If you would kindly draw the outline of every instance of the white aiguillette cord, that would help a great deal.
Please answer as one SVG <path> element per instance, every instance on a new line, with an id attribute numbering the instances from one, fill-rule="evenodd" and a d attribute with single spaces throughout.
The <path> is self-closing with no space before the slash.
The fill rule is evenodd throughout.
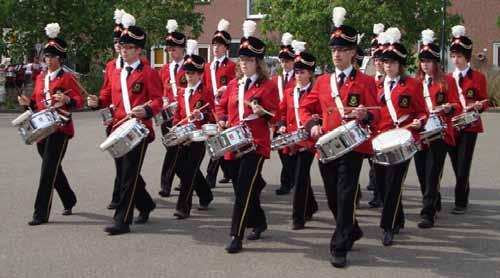
<path id="1" fill-rule="evenodd" d="M 210 75 L 212 84 L 212 88 L 214 96 L 217 97 L 217 90 L 218 90 L 217 86 L 216 73 L 215 66 L 216 60 L 215 60 L 211 63 L 210 68 Z M 217 100 L 216 100 L 217 102 L 219 101 Z"/>
<path id="2" fill-rule="evenodd" d="M 278 90 L 280 102 L 283 100 L 283 82 L 282 77 L 280 74 L 277 79 L 278 86 Z"/>
<path id="3" fill-rule="evenodd" d="M 47 107 L 48 105 L 49 107 L 52 103 L 51 104 L 50 87 L 49 88 L 50 80 L 50 74 L 48 70 L 44 78 L 44 93 Z"/>
<path id="4" fill-rule="evenodd" d="M 174 69 L 169 65 L 170 80 L 170 84 L 173 92 L 174 97 L 177 98 L 177 92 L 176 77 L 174 73 Z"/>
<path id="5" fill-rule="evenodd" d="M 387 107 L 390 115 L 393 122 L 396 126 L 399 126 L 399 122 L 400 123 L 397 117 L 397 114 L 391 99 L 391 91 L 389 87 L 389 82 L 385 82 L 384 80 L 384 95 Z"/>
<path id="6" fill-rule="evenodd" d="M 300 89 L 297 85 L 294 89 L 293 100 L 295 117 L 296 121 L 297 129 L 303 128 L 302 127 L 301 122 L 299 116 L 299 111 L 298 113 L 299 105 Z"/>
<path id="7" fill-rule="evenodd" d="M 244 117 L 244 90 L 246 78 L 243 78 L 238 81 L 238 107 L 239 117 L 240 121 L 242 121 Z"/>
<path id="8" fill-rule="evenodd" d="M 456 83 L 458 95 L 460 102 L 462 106 L 464 114 L 466 111 L 467 113 L 467 107 L 465 98 L 463 94 L 463 91 L 459 83 L 459 76 L 460 72 L 454 72 L 453 75 L 454 79 Z"/>
<path id="9" fill-rule="evenodd" d="M 428 83 L 428 79 L 426 79 L 425 81 L 424 79 L 422 86 L 423 84 L 423 95 L 428 109 L 429 113 L 432 113 L 433 111 L 433 106 L 429 91 Z"/>
<path id="10" fill-rule="evenodd" d="M 344 117 L 344 107 L 342 101 L 340 97 L 339 92 L 337 85 L 336 74 L 334 73 L 332 73 L 330 77 L 331 96 L 335 101 L 337 108 L 342 118 Z"/>
<path id="11" fill-rule="evenodd" d="M 124 67 L 121 71 L 120 75 L 121 89 L 122 95 L 122 99 L 124 106 L 124 107 L 126 114 L 130 114 L 131 112 L 131 106 L 129 98 L 128 88 L 127 81 L 127 75 L 128 73 L 126 69 Z"/>

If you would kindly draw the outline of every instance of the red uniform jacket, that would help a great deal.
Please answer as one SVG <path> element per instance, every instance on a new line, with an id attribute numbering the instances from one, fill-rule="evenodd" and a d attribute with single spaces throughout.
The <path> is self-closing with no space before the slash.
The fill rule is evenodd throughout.
<path id="1" fill-rule="evenodd" d="M 142 121 L 150 131 L 149 136 L 149 141 L 153 141 L 155 137 L 151 117 L 155 115 L 161 111 L 163 105 L 162 94 L 162 84 L 160 79 L 158 73 L 149 66 L 141 62 L 137 68 L 131 73 L 127 80 L 127 86 L 131 108 L 141 105 L 150 100 L 152 101 L 149 105 L 145 106 L 147 113 L 147 117 L 142 120 Z M 121 70 L 114 70 L 110 72 L 109 81 L 109 88 L 102 91 L 99 97 L 101 107 L 108 107 L 112 103 L 114 107 L 113 119 L 112 126 L 127 116 L 122 99 L 122 94 L 120 78 Z"/>
<path id="2" fill-rule="evenodd" d="M 402 77 L 397 84 L 396 84 L 391 93 L 391 100 L 396 112 L 398 119 L 405 115 L 409 115 L 407 119 L 400 123 L 400 127 L 410 124 L 413 120 L 418 118 L 422 119 L 422 128 L 428 115 L 422 91 L 422 83 L 411 77 Z M 383 83 L 379 86 L 378 99 L 382 108 L 380 112 L 381 117 L 378 126 L 378 132 L 384 132 L 395 128 L 396 127 L 391 118 L 384 95 Z M 420 140 L 418 134 L 421 130 L 410 129 L 416 141 Z"/>
<path id="3" fill-rule="evenodd" d="M 55 79 L 50 81 L 49 86 L 49 90 L 51 96 L 58 92 L 62 92 L 69 91 L 66 95 L 70 97 L 70 102 L 66 105 L 62 106 L 61 109 L 68 111 L 75 109 L 82 108 L 84 104 L 83 100 L 81 96 L 81 91 L 72 74 L 61 69 L 58 73 Z M 31 97 L 32 103 L 31 107 L 36 111 L 40 111 L 48 108 L 45 102 L 44 81 L 47 71 L 46 71 L 38 75 L 35 83 L 33 92 Z M 72 121 L 59 128 L 58 131 L 67 134 L 71 139 L 74 135 L 74 126 Z M 56 104 L 53 100 L 51 104 Z"/>
<path id="4" fill-rule="evenodd" d="M 453 128 L 451 120 L 453 116 L 461 113 L 462 106 L 459 101 L 457 93 L 457 88 L 455 80 L 449 76 L 445 76 L 446 85 L 444 86 L 434 81 L 429 89 L 429 94 L 434 108 L 437 106 L 449 103 L 453 106 L 452 111 L 446 114 L 444 111 L 440 112 L 441 118 L 445 121 L 446 125 L 444 140 L 447 145 L 454 146 L 455 144 L 455 129 Z M 427 108 L 427 104 L 425 107 Z"/>
<path id="5" fill-rule="evenodd" d="M 211 90 L 207 88 L 200 84 L 195 92 L 191 96 L 189 100 L 189 105 L 191 113 L 196 109 L 200 108 L 208 103 L 209 105 L 201 111 L 203 114 L 203 120 L 193 122 L 199 130 L 203 124 L 210 123 L 214 123 L 215 121 L 213 114 L 214 104 L 214 97 Z M 175 115 L 174 114 L 173 124 L 176 124 L 187 117 L 184 95 L 186 89 L 184 88 L 180 90 L 177 98 L 178 104 Z M 185 124 L 189 122 L 185 121 L 182 123 Z"/>
<path id="6" fill-rule="evenodd" d="M 296 84 L 295 75 L 294 73 L 289 79 L 289 80 L 286 85 L 283 84 L 284 82 L 283 75 L 281 75 L 282 79 L 283 90 L 283 96 L 287 89 L 294 88 Z M 278 96 L 279 97 L 278 75 L 274 75 L 271 79 L 274 84 L 275 84 L 276 88 L 276 93 Z M 281 116 L 279 114 L 280 111 L 278 111 L 277 119 L 280 119 Z M 279 102 L 284 101 L 282 100 L 278 98 Z"/>
<path id="7" fill-rule="evenodd" d="M 232 61 L 226 57 L 215 73 L 216 85 L 218 89 L 223 86 L 227 86 L 231 80 L 233 80 L 236 76 L 236 70 L 235 68 L 236 64 Z M 203 83 L 208 90 L 214 94 L 212 84 L 210 66 L 212 64 L 208 63 L 205 65 L 203 77 Z"/>
<path id="8" fill-rule="evenodd" d="M 276 115 L 279 108 L 279 98 L 275 84 L 269 80 L 257 80 L 245 93 L 244 100 L 247 101 L 257 100 L 263 108 Z M 221 98 L 220 102 L 216 107 L 216 113 L 219 120 L 227 120 L 229 128 L 240 124 L 238 105 L 238 79 L 233 79 L 229 84 L 225 94 Z M 246 122 L 252 134 L 254 142 L 257 147 L 256 149 L 257 153 L 269 159 L 271 141 L 269 124 L 274 122 L 276 119 L 262 117 L 258 119 Z M 252 114 L 252 110 L 248 105 L 244 105 L 244 118 Z M 230 160 L 234 158 L 234 154 L 226 153 L 225 158 Z"/>
<path id="9" fill-rule="evenodd" d="M 283 101 L 280 102 L 279 109 L 279 113 L 280 119 L 277 125 L 277 130 L 283 126 L 287 127 L 286 128 L 286 132 L 289 133 L 298 130 L 295 112 L 294 99 L 294 93 L 295 87 L 285 90 L 284 95 Z M 312 152 L 316 151 L 314 147 L 315 143 L 315 139 L 309 138 L 309 140 L 304 141 L 290 148 L 286 148 L 282 151 L 285 153 L 290 153 L 297 149 L 306 148 Z M 306 97 L 312 91 L 313 84 L 311 84 L 309 88 L 299 98 L 299 107 L 302 106 Z M 300 119 L 301 127 L 304 128 L 306 123 Z M 299 113 L 299 118 L 301 118 L 300 115 Z"/>
<path id="10" fill-rule="evenodd" d="M 300 116 L 306 123 L 307 130 L 319 123 L 311 118 L 313 114 L 321 114 L 323 119 L 322 126 L 322 132 L 326 133 L 342 125 L 342 118 L 336 107 L 335 101 L 332 97 L 330 82 L 331 74 L 327 74 L 319 77 L 312 91 L 301 104 L 300 109 Z M 376 87 L 373 77 L 366 75 L 359 71 L 353 69 L 350 75 L 346 80 L 344 84 L 339 90 L 340 97 L 345 108 L 352 107 L 356 107 L 360 105 L 369 106 L 374 106 L 378 105 L 375 96 Z M 362 121 L 362 125 L 370 124 L 369 128 L 373 131 L 379 118 L 379 110 L 369 110 L 368 115 L 366 120 Z M 354 151 L 367 154 L 372 154 L 371 140 L 368 140 L 353 150 Z M 344 114 L 351 113 L 347 109 Z"/>
<path id="11" fill-rule="evenodd" d="M 472 105 L 474 102 L 483 100 L 488 99 L 486 79 L 484 75 L 476 70 L 470 69 L 464 77 L 461 87 L 466 101 L 466 105 Z M 465 132 L 470 132 L 481 133 L 484 131 L 482 122 L 481 117 L 476 123 L 468 127 L 463 130 Z M 479 112 L 481 113 L 486 110 L 489 106 L 489 102 L 483 102 L 483 109 Z M 453 78 L 452 74 L 448 75 Z M 458 114 L 462 114 L 461 110 Z"/>
<path id="12" fill-rule="evenodd" d="M 170 75 L 170 71 L 169 69 L 170 63 L 167 63 L 161 68 L 159 72 L 160 76 L 163 86 L 163 96 L 167 98 L 170 103 L 171 101 L 176 99 L 173 92 L 170 82 L 171 78 Z M 175 79 L 176 84 L 177 88 L 177 92 L 178 94 L 181 88 L 185 88 L 187 85 L 187 81 L 185 76 L 185 72 L 182 66 L 178 69 Z"/>

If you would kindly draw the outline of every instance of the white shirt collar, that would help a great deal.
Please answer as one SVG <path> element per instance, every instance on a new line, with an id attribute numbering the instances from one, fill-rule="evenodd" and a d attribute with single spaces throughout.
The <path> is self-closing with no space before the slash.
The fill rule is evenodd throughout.
<path id="1" fill-rule="evenodd" d="M 186 88 L 185 92 L 189 93 L 192 88 L 193 91 L 193 95 L 195 91 L 196 93 L 196 91 L 201 83 L 201 80 L 199 80 L 193 87 L 189 87 L 189 84 Z"/>
<path id="2" fill-rule="evenodd" d="M 58 69 L 52 72 L 48 72 L 47 74 L 49 74 L 51 82 L 53 80 L 54 80 L 62 69 L 62 67 L 59 67 Z"/>
<path id="3" fill-rule="evenodd" d="M 456 70 L 458 73 L 457 72 L 457 76 L 459 72 L 460 74 L 461 73 L 463 77 L 467 76 L 468 71 L 470 70 L 470 66 L 467 66 L 463 71 L 459 71 L 457 68 Z"/>
<path id="4" fill-rule="evenodd" d="M 428 84 L 429 79 L 431 78 L 432 80 L 432 77 L 427 74 L 425 74 L 425 79 Z"/>
<path id="5" fill-rule="evenodd" d="M 174 59 L 170 64 L 169 66 L 173 69 L 174 69 L 176 64 L 180 65 L 178 67 L 178 71 L 179 71 L 184 63 L 184 60 L 182 60 L 178 62 L 177 63 Z"/>
<path id="6" fill-rule="evenodd" d="M 340 73 L 343 72 L 345 75 L 345 77 L 351 76 L 350 75 L 353 69 L 352 65 L 350 65 L 350 66 L 342 71 L 340 69 L 336 68 L 335 70 L 337 78 L 339 78 Z"/>
<path id="7" fill-rule="evenodd" d="M 390 81 L 395 81 L 394 86 L 395 87 L 398 83 L 400 79 L 400 76 L 399 75 L 393 79 L 391 79 L 387 76 L 385 77 L 384 82 L 385 84 L 389 84 Z"/>
<path id="8" fill-rule="evenodd" d="M 124 68 L 130 67 L 129 66 L 133 68 L 133 70 L 137 69 L 137 68 L 140 64 L 141 62 L 139 58 L 138 60 L 129 65 L 128 63 L 124 61 Z"/>
<path id="9" fill-rule="evenodd" d="M 307 91 L 309 88 L 311 84 L 310 81 L 309 83 L 304 86 L 304 87 L 299 88 L 300 91 Z"/>
<path id="10" fill-rule="evenodd" d="M 284 78 L 286 74 L 287 75 L 289 79 L 292 75 L 293 77 L 294 71 L 295 70 L 293 70 L 286 72 L 285 71 L 283 72 L 283 76 Z"/>
<path id="11" fill-rule="evenodd" d="M 226 58 L 226 55 L 221 56 L 220 58 L 216 58 L 215 57 L 214 62 L 218 62 L 217 61 L 219 62 L 219 66 L 223 63 Z"/>

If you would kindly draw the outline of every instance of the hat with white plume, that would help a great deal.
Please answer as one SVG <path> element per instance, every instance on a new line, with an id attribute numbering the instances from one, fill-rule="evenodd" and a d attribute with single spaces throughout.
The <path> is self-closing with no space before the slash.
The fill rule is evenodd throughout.
<path id="1" fill-rule="evenodd" d="M 51 55 L 58 56 L 62 58 L 66 58 L 67 48 L 67 44 L 65 41 L 58 37 L 61 29 L 59 24 L 57 23 L 50 23 L 46 25 L 45 30 L 46 34 L 48 37 L 48 41 L 45 46 L 44 49 L 44 54 L 47 55 Z"/>
<path id="2" fill-rule="evenodd" d="M 204 65 L 205 61 L 204 58 L 194 53 L 197 51 L 198 43 L 196 40 L 189 39 L 191 40 L 187 40 L 186 47 L 186 57 L 185 55 L 184 60 L 183 69 L 186 71 L 194 71 L 202 73 L 204 70 Z"/>
<path id="3" fill-rule="evenodd" d="M 218 24 L 217 29 L 214 34 L 212 40 L 212 44 L 219 43 L 226 45 L 228 48 L 231 42 L 231 37 L 227 30 L 228 30 L 230 23 L 230 22 L 225 19 L 221 19 Z"/>
<path id="4" fill-rule="evenodd" d="M 294 49 L 292 43 L 293 39 L 293 35 L 287 32 L 282 35 L 282 36 L 280 48 L 280 52 L 279 53 L 278 58 L 283 59 L 289 60 L 293 60 L 295 57 Z"/>
<path id="5" fill-rule="evenodd" d="M 419 58 L 420 60 L 427 59 L 432 59 L 438 61 L 440 60 L 440 49 L 438 45 L 434 43 L 434 33 L 435 32 L 430 29 L 426 29 L 421 32 L 422 45 L 419 52 Z"/>
<path id="6" fill-rule="evenodd" d="M 347 25 L 344 25 L 345 17 L 347 13 L 344 7 L 335 7 L 333 10 L 332 20 L 333 24 L 330 34 L 330 38 L 329 45 L 332 47 L 355 47 L 357 44 L 357 36 L 358 32 L 353 28 Z"/>
<path id="7" fill-rule="evenodd" d="M 119 40 L 120 36 L 121 38 L 121 33 L 122 33 L 124 29 L 122 23 L 122 18 L 125 13 L 125 11 L 120 9 L 116 9 L 114 12 L 114 17 L 115 25 L 112 36 L 113 40 Z"/>
<path id="8" fill-rule="evenodd" d="M 243 36 L 240 41 L 239 56 L 255 57 L 259 59 L 263 59 L 264 58 L 266 46 L 265 43 L 258 38 L 254 36 L 256 29 L 256 23 L 250 20 L 246 20 L 243 24 Z"/>
<path id="9" fill-rule="evenodd" d="M 136 25 L 136 21 L 135 17 L 128 13 L 124 13 L 122 17 L 122 24 L 124 29 L 120 38 L 119 42 L 122 44 L 132 44 L 140 48 L 144 48 L 145 46 L 147 36 L 144 30 L 140 27 Z"/>
<path id="10" fill-rule="evenodd" d="M 314 71 L 316 67 L 316 58 L 311 54 L 306 51 L 306 42 L 294 40 L 291 43 L 291 44 L 294 50 L 296 57 L 295 55 L 294 65 L 294 69 L 304 69 L 309 70 L 314 72 Z"/>
<path id="11" fill-rule="evenodd" d="M 186 36 L 182 33 L 177 31 L 178 27 L 178 25 L 177 21 L 173 19 L 169 19 L 167 22 L 166 28 L 168 32 L 165 41 L 166 39 L 166 45 L 169 46 L 176 46 L 184 48 L 186 47 Z"/>
<path id="12" fill-rule="evenodd" d="M 401 33 L 399 29 L 395 27 L 391 27 L 386 30 L 383 34 L 382 39 L 379 34 L 379 42 L 384 43 L 385 47 L 382 54 L 382 59 L 394 60 L 399 62 L 403 65 L 406 65 L 407 51 L 403 44 L 400 43 L 401 37 L 402 37 Z"/>
<path id="13" fill-rule="evenodd" d="M 460 25 L 457 25 L 452 27 L 452 33 L 453 37 L 451 41 L 450 50 L 452 52 L 456 52 L 461 53 L 465 55 L 467 59 L 471 59 L 473 43 L 471 39 L 464 34 L 466 34 L 466 30 L 464 26 Z"/>

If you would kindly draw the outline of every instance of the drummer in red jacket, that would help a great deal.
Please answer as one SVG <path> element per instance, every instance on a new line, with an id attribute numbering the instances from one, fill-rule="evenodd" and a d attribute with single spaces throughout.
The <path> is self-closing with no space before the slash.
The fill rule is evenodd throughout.
<path id="1" fill-rule="evenodd" d="M 304 130 L 304 122 L 300 120 L 299 111 L 299 106 L 310 92 L 313 86 L 313 78 L 316 65 L 316 60 L 313 55 L 305 51 L 305 42 L 295 41 L 295 39 L 292 43 L 295 56 L 294 69 L 296 84 L 293 88 L 286 89 L 283 94 L 283 99 L 280 103 L 280 110 L 279 112 L 280 120 L 277 124 L 277 132 L 281 135 L 298 131 L 299 130 Z M 294 191 L 292 219 L 293 219 L 292 229 L 296 230 L 303 229 L 306 221 L 311 219 L 314 213 L 319 209 L 311 185 L 310 169 L 316 150 L 314 147 L 315 140 L 309 139 L 283 149 L 283 154 L 288 156 L 290 160 L 294 162 L 292 166 L 294 177 L 292 177 Z"/>
<path id="2" fill-rule="evenodd" d="M 421 213 L 422 220 L 418 225 L 419 228 L 430 228 L 434 226 L 435 217 L 437 212 L 441 210 L 440 182 L 446 156 L 449 149 L 455 145 L 455 140 L 454 136 L 455 132 L 451 122 L 452 117 L 461 109 L 457 94 L 457 88 L 454 79 L 450 76 L 445 76 L 439 64 L 440 58 L 440 47 L 434 43 L 434 32 L 429 29 L 422 31 L 422 44 L 419 55 L 419 67 L 417 73 L 417 79 L 422 82 L 423 94 L 428 114 L 434 115 L 440 118 L 446 126 L 444 130 L 444 137 L 433 140 L 428 144 L 423 141 L 421 150 L 416 153 L 414 157 L 417 173 L 423 197 L 423 206 Z"/>
<path id="3" fill-rule="evenodd" d="M 457 94 L 463 110 L 457 114 L 474 111 L 481 113 L 485 111 L 489 107 L 488 99 L 486 79 L 484 75 L 476 70 L 470 68 L 470 61 L 472 53 L 473 42 L 469 37 L 465 36 L 465 28 L 459 25 L 452 28 L 453 37 L 451 42 L 450 51 L 451 59 L 456 68 L 454 72 L 448 75 L 454 78 L 457 84 L 458 92 Z M 483 133 L 483 125 L 480 116 L 479 119 L 468 127 L 456 132 L 456 145 L 449 150 L 449 153 L 456 179 L 455 192 L 455 207 L 452 212 L 454 214 L 464 214 L 467 209 L 469 199 L 470 185 L 469 179 L 474 150 L 478 133 Z"/>
<path id="4" fill-rule="evenodd" d="M 422 84 L 415 79 L 405 75 L 405 71 L 406 59 L 408 55 L 404 46 L 400 42 L 401 34 L 398 28 L 389 28 L 379 40 L 381 44 L 386 45 L 383 52 L 382 57 L 384 61 L 384 70 L 386 75 L 383 83 L 379 86 L 378 97 L 382 107 L 377 130 L 381 133 L 388 131 L 400 126 L 405 126 L 411 131 L 415 142 L 419 140 L 418 132 L 419 134 L 427 117 L 422 91 Z M 377 185 L 381 189 L 383 196 L 383 207 L 380 226 L 384 230 L 382 241 L 383 245 L 387 246 L 392 245 L 394 234 L 398 234 L 400 229 L 404 228 L 404 215 L 402 201 L 403 185 L 411 158 L 405 161 L 394 165 L 387 166 L 375 163 L 375 174 Z"/>
<path id="5" fill-rule="evenodd" d="M 163 104 L 162 97 L 162 85 L 158 73 L 140 60 L 140 54 L 145 45 L 146 35 L 142 28 L 135 26 L 135 18 L 126 13 L 122 19 L 124 30 L 120 38 L 120 53 L 124 63 L 123 67 L 120 71 L 115 70 L 110 78 L 110 85 L 111 89 L 98 97 L 92 95 L 88 97 L 88 105 L 93 108 L 100 107 L 108 107 L 113 103 L 114 111 L 112 125 L 116 128 L 118 123 L 131 115 L 139 119 L 149 130 L 149 136 L 118 160 L 118 172 L 117 173 L 120 186 L 120 199 L 114 217 L 114 224 L 104 229 L 110 235 L 116 235 L 130 232 L 129 226 L 132 222 L 134 205 L 140 212 L 139 216 L 134 222 L 138 224 L 147 223 L 150 213 L 156 206 L 151 197 L 145 188 L 146 185 L 140 174 L 141 168 L 148 144 L 154 140 L 155 136 L 151 118 L 161 110 Z M 121 85 L 126 84 L 126 88 Z"/>
<path id="6" fill-rule="evenodd" d="M 378 110 L 368 110 L 363 106 L 376 106 L 376 101 L 373 93 L 376 89 L 374 79 L 353 68 L 352 61 L 356 54 L 357 38 L 358 33 L 354 28 L 343 24 L 346 12 L 343 7 L 334 7 L 334 26 L 331 31 L 329 43 L 333 62 L 336 68 L 335 73 L 323 75 L 319 77 L 312 90 L 301 103 L 300 110 L 300 116 L 311 136 L 315 139 L 343 125 L 345 120 L 349 119 L 356 120 L 364 126 L 375 124 L 378 117 Z M 356 240 L 360 239 L 363 235 L 355 216 L 356 205 L 355 200 L 358 189 L 358 181 L 364 155 L 372 153 L 370 143 L 366 141 L 352 151 L 334 160 L 324 163 L 318 163 L 328 201 L 328 205 L 336 220 L 336 227 L 330 243 L 331 262 L 334 267 L 345 267 L 347 263 L 347 253 L 351 248 Z M 314 114 L 322 114 L 322 122 L 314 118 Z"/>
<path id="7" fill-rule="evenodd" d="M 252 114 L 257 114 L 257 118 L 245 121 L 252 135 L 256 149 L 236 158 L 234 153 L 225 153 L 225 159 L 230 160 L 231 176 L 235 190 L 235 200 L 231 228 L 231 241 L 226 248 L 228 253 L 238 253 L 242 248 L 242 241 L 246 227 L 253 227 L 252 233 L 248 235 L 247 239 L 256 240 L 260 238 L 262 232 L 268 228 L 265 214 L 260 204 L 260 194 L 265 184 L 261 175 L 264 160 L 270 156 L 271 139 L 270 134 L 270 126 L 278 109 L 279 101 L 276 87 L 269 79 L 264 59 L 266 45 L 259 39 L 253 36 L 257 24 L 252 21 L 245 21 L 243 25 L 244 35 L 241 40 L 239 52 L 241 75 L 229 83 L 227 90 L 216 109 L 219 125 L 224 128 L 233 127 L 243 124 L 243 120 Z"/>
<path id="8" fill-rule="evenodd" d="M 38 152 L 42 158 L 42 166 L 37 194 L 34 207 L 33 219 L 28 225 L 39 225 L 48 222 L 53 198 L 54 188 L 60 196 L 64 209 L 63 215 L 71 215 L 77 200 L 75 194 L 69 184 L 61 164 L 67 148 L 68 142 L 74 135 L 74 128 L 69 111 L 83 106 L 80 89 L 73 75 L 62 68 L 63 62 L 66 57 L 68 47 L 65 41 L 58 37 L 60 27 L 58 23 L 52 23 L 44 27 L 49 38 L 44 50 L 45 61 L 48 70 L 37 77 L 31 99 L 25 96 L 18 96 L 19 104 L 26 108 L 30 107 L 33 111 L 41 111 L 46 109 L 50 106 L 61 106 L 57 111 L 63 116 L 69 117 L 68 121 L 55 132 L 37 143 Z"/>
<path id="9" fill-rule="evenodd" d="M 202 79 L 205 61 L 203 57 L 193 54 L 197 47 L 197 42 L 194 40 L 187 40 L 187 51 L 184 61 L 183 68 L 185 72 L 187 81 L 187 87 L 179 90 L 177 98 L 178 105 L 173 120 L 173 125 L 181 125 L 189 123 L 193 123 L 200 130 L 203 124 L 215 122 L 213 115 L 214 103 L 214 97 L 211 90 L 202 85 Z M 179 219 L 186 219 L 190 214 L 193 191 L 195 189 L 200 200 L 199 210 L 207 209 L 209 204 L 213 199 L 212 193 L 208 184 L 200 170 L 200 166 L 205 154 L 205 146 L 204 142 L 190 142 L 190 144 L 178 146 L 178 155 L 176 171 L 180 177 L 181 183 L 180 191 L 174 215 Z"/>

